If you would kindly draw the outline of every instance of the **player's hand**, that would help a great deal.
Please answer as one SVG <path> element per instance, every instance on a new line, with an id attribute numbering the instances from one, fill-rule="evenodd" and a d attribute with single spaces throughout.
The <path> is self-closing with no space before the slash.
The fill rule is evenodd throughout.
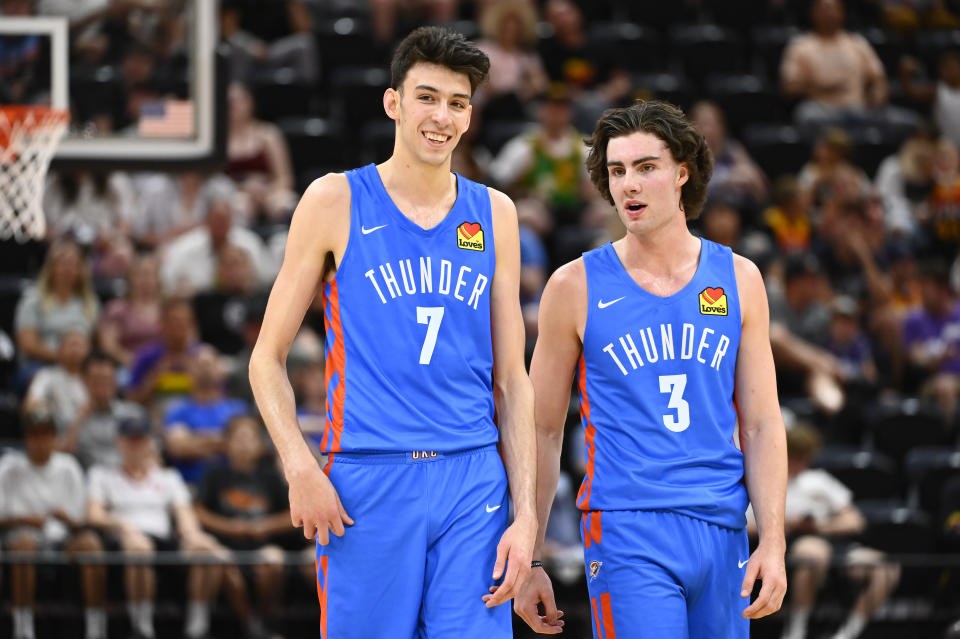
<path id="1" fill-rule="evenodd" d="M 315 536 L 321 545 L 329 544 L 329 531 L 338 536 L 343 536 L 345 530 L 344 525 L 353 525 L 354 521 L 346 512 L 332 483 L 311 457 L 301 470 L 288 477 L 291 520 L 294 527 L 302 527 L 305 538 L 310 539 Z"/>
<path id="2" fill-rule="evenodd" d="M 787 586 L 783 545 L 761 542 L 749 559 L 741 589 L 741 597 L 749 599 L 756 579 L 762 580 L 762 587 L 755 601 L 743 611 L 742 616 L 748 619 L 758 619 L 768 615 L 780 609 L 786 592 Z"/>
<path id="3" fill-rule="evenodd" d="M 562 632 L 564 624 L 562 618 L 563 612 L 557 609 L 551 581 L 544 568 L 534 568 L 520 589 L 514 603 L 514 610 L 528 625 L 534 631 L 541 634 L 557 634 Z M 539 615 L 538 604 L 542 604 L 545 614 Z"/>
<path id="4" fill-rule="evenodd" d="M 485 594 L 482 598 L 488 608 L 502 604 L 515 596 L 528 577 L 537 528 L 536 518 L 531 516 L 516 519 L 503 534 L 497 547 L 497 556 L 492 575 L 493 580 L 503 579 L 500 585 L 491 590 L 491 594 Z"/>

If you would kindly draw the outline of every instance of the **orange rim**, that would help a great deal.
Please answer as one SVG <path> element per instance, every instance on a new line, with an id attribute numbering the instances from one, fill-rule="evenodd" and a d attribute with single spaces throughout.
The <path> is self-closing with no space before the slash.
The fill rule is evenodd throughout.
<path id="1" fill-rule="evenodd" d="M 6 149 L 9 144 L 11 132 L 15 130 L 23 132 L 32 132 L 40 130 L 48 130 L 65 124 L 69 119 L 69 111 L 64 109 L 58 109 L 46 106 L 38 106 L 24 105 L 8 106 L 0 106 L 1 121 L 5 121 L 0 128 L 0 148 Z"/>

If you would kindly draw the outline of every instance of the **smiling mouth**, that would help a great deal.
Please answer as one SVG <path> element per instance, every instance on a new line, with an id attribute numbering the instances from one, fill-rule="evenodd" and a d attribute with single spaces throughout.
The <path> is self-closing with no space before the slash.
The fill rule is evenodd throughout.
<path id="1" fill-rule="evenodd" d="M 431 132 L 422 132 L 422 136 L 432 145 L 437 146 L 441 146 L 447 142 L 452 136 Z"/>

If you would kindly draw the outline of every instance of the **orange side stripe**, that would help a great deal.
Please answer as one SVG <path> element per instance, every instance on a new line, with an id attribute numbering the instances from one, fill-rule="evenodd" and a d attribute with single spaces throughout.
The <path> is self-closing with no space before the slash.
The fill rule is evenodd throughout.
<path id="1" fill-rule="evenodd" d="M 593 511 L 589 514 L 591 519 L 590 526 L 591 536 L 594 542 L 598 544 L 601 543 L 602 536 L 601 519 L 601 511 Z"/>
<path id="2" fill-rule="evenodd" d="M 583 512 L 581 518 L 581 524 L 583 535 L 584 549 L 589 548 L 593 542 L 589 527 L 589 520 L 588 522 L 589 513 Z"/>
<path id="3" fill-rule="evenodd" d="M 614 626 L 611 603 L 609 593 L 603 593 L 600 597 L 603 620 L 603 626 L 606 638 L 607 639 L 616 639 L 616 634 Z"/>
<path id="4" fill-rule="evenodd" d="M 592 614 L 593 619 L 595 624 L 595 630 L 597 639 L 605 639 L 601 629 L 601 621 L 598 612 L 596 602 L 596 598 L 591 598 Z"/>
<path id="5" fill-rule="evenodd" d="M 337 283 L 335 279 L 331 282 L 331 295 L 330 299 L 331 309 L 332 328 L 335 336 L 335 343 L 331 355 L 339 375 L 339 383 L 335 393 L 334 403 L 332 407 L 334 439 L 332 443 L 331 452 L 338 452 L 343 429 L 343 413 L 346 381 L 345 376 L 345 350 L 341 319 L 339 309 L 339 299 Z"/>
<path id="6" fill-rule="evenodd" d="M 590 510 L 590 499 L 594 474 L 594 462 L 595 448 L 594 441 L 596 430 L 590 419 L 590 405 L 586 383 L 586 369 L 584 356 L 581 354 L 579 361 L 578 385 L 580 392 L 580 411 L 582 419 L 586 420 L 585 437 L 585 443 L 587 454 L 586 477 L 579 490 L 577 497 L 577 505 L 582 510 Z"/>
<path id="7" fill-rule="evenodd" d="M 321 635 L 323 639 L 328 639 L 327 628 L 328 609 L 327 602 L 327 593 L 329 588 L 327 568 L 328 558 L 327 556 L 322 556 L 320 563 L 324 577 L 324 587 L 321 591 L 320 595 L 321 615 Z"/>

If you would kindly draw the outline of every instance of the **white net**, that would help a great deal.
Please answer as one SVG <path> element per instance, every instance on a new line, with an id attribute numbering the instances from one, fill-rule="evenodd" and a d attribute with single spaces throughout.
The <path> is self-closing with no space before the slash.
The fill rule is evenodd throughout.
<path id="1" fill-rule="evenodd" d="M 42 208 L 42 198 L 47 170 L 56 147 L 65 132 L 69 118 L 66 111 L 46 107 L 2 106 L 0 110 L 0 239 L 5 240 L 12 238 L 19 242 L 44 238 L 46 226 Z"/>

